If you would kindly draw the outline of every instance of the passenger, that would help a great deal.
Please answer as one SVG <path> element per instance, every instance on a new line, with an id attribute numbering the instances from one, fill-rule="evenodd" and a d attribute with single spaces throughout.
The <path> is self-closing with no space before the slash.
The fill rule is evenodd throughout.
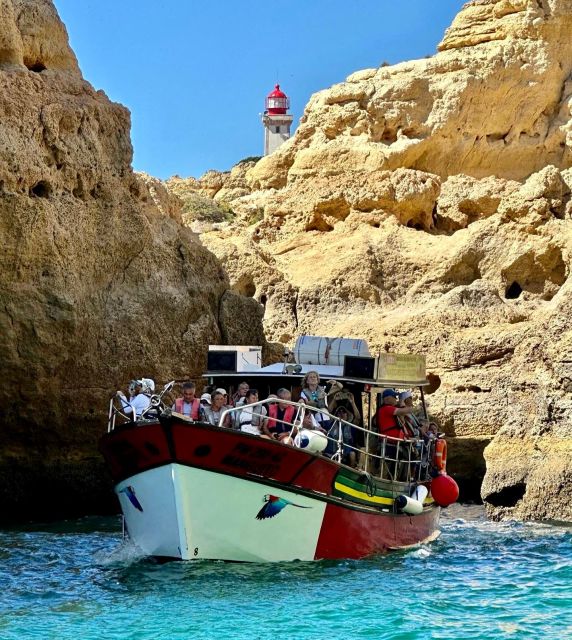
<path id="1" fill-rule="evenodd" d="M 255 389 L 249 389 L 246 394 L 243 407 L 237 414 L 237 423 L 241 431 L 255 435 L 261 436 L 267 438 L 272 438 L 271 434 L 268 430 L 266 417 L 267 413 L 266 409 L 263 405 L 258 405 L 253 407 L 247 406 L 258 402 L 258 391 Z"/>
<path id="2" fill-rule="evenodd" d="M 150 381 L 154 390 L 154 384 L 151 379 L 131 380 L 129 387 L 130 398 L 128 400 L 123 391 L 119 390 L 116 393 L 122 405 L 123 412 L 127 415 L 133 414 L 133 420 L 137 420 L 150 405 L 150 396 L 152 392 L 149 382 Z"/>
<path id="3" fill-rule="evenodd" d="M 232 403 L 229 401 L 229 397 L 227 391 L 223 388 L 218 388 L 214 391 L 223 395 L 224 399 L 225 410 L 226 409 L 232 409 L 233 407 Z M 232 421 L 232 416 L 231 418 L 231 423 Z"/>
<path id="4" fill-rule="evenodd" d="M 205 414 L 204 413 L 203 410 L 205 406 L 210 406 L 211 404 L 211 394 L 206 392 L 205 392 L 201 395 L 200 400 L 200 406 L 201 404 L 200 411 L 201 415 Z"/>
<path id="5" fill-rule="evenodd" d="M 398 397 L 398 393 L 392 389 L 385 389 L 382 394 L 382 405 L 377 411 L 376 415 L 377 427 L 381 435 L 399 439 L 405 439 L 406 435 L 404 427 L 397 422 L 396 417 L 402 416 L 411 415 L 413 411 L 412 407 L 397 407 Z"/>
<path id="6" fill-rule="evenodd" d="M 302 440 L 302 431 L 305 430 L 316 431 L 326 436 L 326 433 L 315 418 L 313 412 L 309 411 L 305 411 L 304 416 L 296 421 L 296 425 L 291 433 L 291 437 L 284 440 L 285 443 L 298 447 L 301 446 Z M 327 439 L 324 437 L 324 445 L 327 446 Z M 319 452 L 323 454 L 323 451 Z"/>
<path id="7" fill-rule="evenodd" d="M 198 420 L 199 418 L 201 405 L 199 399 L 195 397 L 195 392 L 196 388 L 193 382 L 187 381 L 182 386 L 182 397 L 176 399 L 174 404 L 172 406 L 172 410 L 185 416 L 193 420 Z"/>
<path id="8" fill-rule="evenodd" d="M 326 431 L 321 425 L 315 417 L 314 412 L 309 411 L 305 411 L 302 420 L 298 419 L 296 423 L 296 427 L 301 428 L 320 431 L 322 433 L 326 436 Z"/>
<path id="9" fill-rule="evenodd" d="M 328 409 L 330 413 L 335 414 L 337 408 L 341 406 L 345 406 L 348 414 L 353 414 L 353 418 L 352 422 L 356 425 L 360 423 L 361 419 L 360 413 L 355 403 L 354 394 L 350 391 L 343 388 L 343 384 L 336 380 L 327 381 L 330 386 L 330 390 L 328 394 Z"/>
<path id="10" fill-rule="evenodd" d="M 296 411 L 296 406 L 286 404 L 283 402 L 277 402 L 268 404 L 268 417 L 267 427 L 273 438 L 283 441 L 288 438 L 292 429 L 294 419 Z M 291 401 L 291 392 L 284 388 L 280 388 L 277 392 L 278 399 L 284 401 Z"/>
<path id="11" fill-rule="evenodd" d="M 421 433 L 423 438 L 427 441 L 429 441 L 437 438 L 438 434 L 438 427 L 435 422 L 423 422 L 421 428 Z"/>
<path id="12" fill-rule="evenodd" d="M 332 458 L 337 452 L 338 448 L 337 441 L 339 437 L 340 429 L 340 424 L 342 431 L 342 462 L 356 468 L 356 452 L 353 447 L 353 435 L 351 425 L 346 423 L 354 423 L 354 419 L 344 406 L 340 406 L 335 411 L 335 416 L 341 420 L 335 420 L 333 425 L 327 435 L 330 438 L 325 454 Z"/>
<path id="13" fill-rule="evenodd" d="M 205 404 L 202 408 L 204 419 L 211 424 L 215 426 L 219 426 L 220 420 L 223 413 L 228 408 L 225 404 L 223 395 L 216 391 L 211 395 L 210 404 Z M 230 417 L 227 413 L 221 426 L 229 428 L 231 424 Z M 204 396 L 209 394 L 203 394 Z"/>
<path id="14" fill-rule="evenodd" d="M 303 379 L 302 386 L 302 391 L 300 397 L 300 401 L 312 407 L 319 409 L 327 409 L 326 400 L 327 398 L 325 390 L 319 385 L 320 379 L 318 372 L 314 371 L 309 371 Z M 327 414 L 316 412 L 314 417 L 326 432 L 331 427 Z"/>
<path id="15" fill-rule="evenodd" d="M 244 405 L 246 393 L 249 389 L 249 385 L 245 380 L 239 384 L 237 391 L 233 394 L 232 399 L 232 403 L 235 407 Z"/>
<path id="16" fill-rule="evenodd" d="M 376 417 L 377 427 L 381 436 L 385 436 L 400 440 L 404 440 L 407 436 L 406 427 L 398 421 L 398 417 L 411 415 L 413 411 L 412 407 L 397 407 L 398 393 L 393 389 L 385 389 L 382 394 L 382 406 L 377 410 Z M 384 442 L 381 440 L 381 454 L 388 458 L 387 467 L 394 479 L 399 479 L 402 470 L 397 462 L 397 458 L 403 459 L 408 452 L 403 446 L 399 446 L 399 457 L 398 454 L 398 446 L 395 440 L 388 440 Z"/>
<path id="17" fill-rule="evenodd" d="M 421 435 L 421 423 L 414 413 L 410 413 L 412 414 L 401 416 L 412 437 L 419 438 Z M 411 407 L 413 411 L 413 399 L 411 391 L 404 391 L 399 394 L 399 407 Z"/>

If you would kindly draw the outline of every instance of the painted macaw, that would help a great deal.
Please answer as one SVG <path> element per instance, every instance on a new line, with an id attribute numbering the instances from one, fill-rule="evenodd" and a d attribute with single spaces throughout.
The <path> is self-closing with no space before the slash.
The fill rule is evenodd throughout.
<path id="1" fill-rule="evenodd" d="M 128 486 L 121 489 L 119 493 L 124 493 L 127 497 L 133 506 L 140 511 L 143 512 L 143 509 L 140 503 L 135 494 L 135 490 L 132 486 Z"/>
<path id="2" fill-rule="evenodd" d="M 300 508 L 311 508 L 311 507 L 299 505 L 274 495 L 266 494 L 263 500 L 265 504 L 260 510 L 256 516 L 256 519 L 260 520 L 274 517 L 279 513 L 287 506 L 289 505 Z"/>

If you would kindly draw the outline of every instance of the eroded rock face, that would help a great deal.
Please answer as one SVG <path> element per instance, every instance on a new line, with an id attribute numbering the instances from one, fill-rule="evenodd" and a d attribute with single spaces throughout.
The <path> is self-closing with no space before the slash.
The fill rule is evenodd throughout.
<path id="1" fill-rule="evenodd" d="M 154 179 L 135 176 L 131 168 L 130 120 L 128 111 L 85 83 L 52 2 L 45 0 L 0 0 L 0 238 L 0 339 L 2 383 L 0 390 L 0 477 L 3 486 L 1 518 L 68 515 L 101 508 L 110 497 L 96 441 L 104 433 L 109 395 L 133 377 L 149 376 L 161 383 L 173 378 L 198 377 L 206 364 L 207 345 L 237 334 L 239 317 L 250 344 L 262 344 L 259 303 L 228 292 L 228 280 L 219 262 L 181 222 L 180 205 Z"/>
<path id="2" fill-rule="evenodd" d="M 205 243 L 223 261 L 235 290 L 253 296 L 264 304 L 267 336 L 289 343 L 303 333 L 366 338 L 372 349 L 427 352 L 431 380 L 430 409 L 454 442 L 471 441 L 473 450 L 492 439 L 486 450 L 487 472 L 482 491 L 491 516 L 571 520 L 572 446 L 569 411 L 572 374 L 568 326 L 570 322 L 570 257 L 572 249 L 571 146 L 572 0 L 480 0 L 465 4 L 432 58 L 357 72 L 340 84 L 312 96 L 295 135 L 272 155 L 264 158 L 245 174 L 252 193 L 231 200 L 236 221 L 201 235 Z M 260 222 L 250 223 L 257 210 L 265 215 Z"/>

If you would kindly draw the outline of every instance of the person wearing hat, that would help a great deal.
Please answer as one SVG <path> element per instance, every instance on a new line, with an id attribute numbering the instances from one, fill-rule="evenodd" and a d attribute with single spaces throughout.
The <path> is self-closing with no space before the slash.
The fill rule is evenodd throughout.
<path id="1" fill-rule="evenodd" d="M 135 421 L 150 405 L 150 397 L 144 391 L 144 387 L 143 380 L 132 380 L 129 385 L 129 389 L 130 397 L 128 401 L 123 391 L 119 390 L 116 393 L 122 405 L 123 412 L 128 415 L 132 414 Z"/>
<path id="2" fill-rule="evenodd" d="M 376 415 L 377 427 L 381 435 L 399 439 L 405 439 L 406 435 L 404 427 L 400 423 L 397 418 L 400 416 L 407 416 L 412 414 L 413 410 L 412 406 L 397 407 L 399 394 L 393 389 L 385 389 L 382 393 L 382 404 L 377 411 Z"/>
<path id="3" fill-rule="evenodd" d="M 345 406 L 349 415 L 353 415 L 352 422 L 358 425 L 361 419 L 359 410 L 356 405 L 354 395 L 351 391 L 343 388 L 343 384 L 336 380 L 329 380 L 327 383 L 329 390 L 327 395 L 328 411 L 333 414 L 335 414 L 336 409 L 341 406 Z"/>
<path id="4" fill-rule="evenodd" d="M 421 421 L 412 413 L 402 417 L 412 437 L 419 437 L 421 433 Z M 411 407 L 413 411 L 413 399 L 411 391 L 407 390 L 399 394 L 399 407 Z"/>
<path id="5" fill-rule="evenodd" d="M 385 389 L 382 394 L 382 404 L 377 411 L 376 416 L 377 427 L 381 435 L 390 438 L 402 440 L 407 438 L 406 428 L 400 417 L 411 415 L 413 411 L 413 407 L 397 407 L 399 395 L 394 389 Z M 402 476 L 407 474 L 407 468 L 397 460 L 403 458 L 404 453 L 407 453 L 405 446 L 399 448 L 395 440 L 381 440 L 381 453 L 384 457 L 385 468 L 390 476 L 394 479 L 398 479 Z M 380 473 L 384 474 L 383 465 Z"/>

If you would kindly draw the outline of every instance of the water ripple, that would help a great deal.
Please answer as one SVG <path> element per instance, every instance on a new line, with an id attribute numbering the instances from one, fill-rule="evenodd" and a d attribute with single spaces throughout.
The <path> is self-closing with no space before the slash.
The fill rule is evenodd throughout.
<path id="1" fill-rule="evenodd" d="M 291 639 L 371 638 L 393 640 L 529 638 L 548 640 L 572 637 L 572 529 L 559 525 L 488 522 L 480 508 L 456 506 L 444 513 L 441 537 L 432 544 L 361 561 L 322 561 L 313 563 L 235 564 L 205 561 L 160 563 L 142 557 L 132 545 L 121 542 L 117 519 L 86 518 L 79 521 L 0 531 L 0 636 L 3 640 L 38 639 L 127 640 L 209 638 L 269 639 L 282 636 Z"/>

